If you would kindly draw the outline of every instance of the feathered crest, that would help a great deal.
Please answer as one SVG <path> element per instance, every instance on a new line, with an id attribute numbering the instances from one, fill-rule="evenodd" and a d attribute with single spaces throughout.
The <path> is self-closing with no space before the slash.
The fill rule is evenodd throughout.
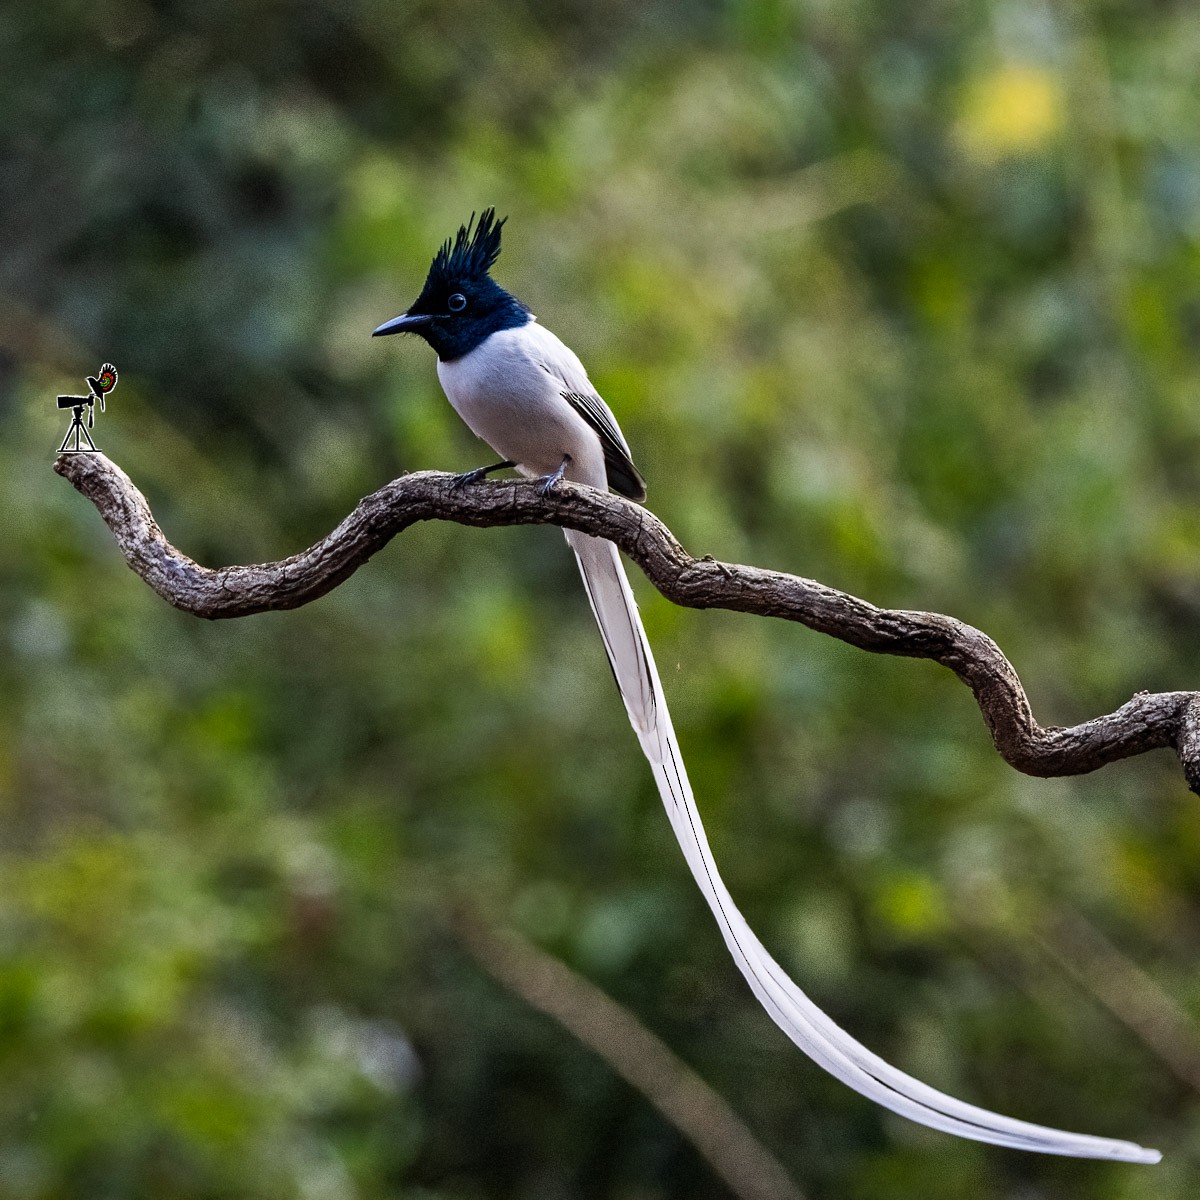
<path id="1" fill-rule="evenodd" d="M 112 391 L 117 382 L 118 374 L 115 366 L 109 363 L 103 364 L 97 377 L 98 389 L 102 394 L 106 394 Z"/>
<path id="2" fill-rule="evenodd" d="M 488 206 L 479 217 L 478 225 L 472 230 L 475 220 L 474 212 L 465 226 L 460 226 L 454 240 L 447 239 L 437 253 L 430 269 L 430 276 L 439 275 L 447 279 L 468 279 L 485 277 L 499 257 L 501 248 L 501 230 L 507 218 L 496 220 L 494 207 Z"/>

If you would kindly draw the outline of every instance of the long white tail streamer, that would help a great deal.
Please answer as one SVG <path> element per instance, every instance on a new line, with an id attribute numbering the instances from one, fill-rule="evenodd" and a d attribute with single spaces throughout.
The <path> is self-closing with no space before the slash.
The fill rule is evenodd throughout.
<path id="1" fill-rule="evenodd" d="M 1128 1142 L 1060 1131 L 994 1113 L 950 1097 L 892 1067 L 840 1028 L 793 982 L 756 937 L 734 903 L 718 872 L 692 793 L 655 664 L 617 548 L 612 543 L 573 531 L 564 531 L 575 552 L 594 615 L 628 713 L 650 766 L 673 828 L 695 880 L 715 916 L 733 958 L 765 1010 L 790 1039 L 824 1069 L 865 1096 L 910 1120 L 969 1139 L 1041 1153 L 1142 1163 L 1158 1163 L 1161 1153 Z"/>

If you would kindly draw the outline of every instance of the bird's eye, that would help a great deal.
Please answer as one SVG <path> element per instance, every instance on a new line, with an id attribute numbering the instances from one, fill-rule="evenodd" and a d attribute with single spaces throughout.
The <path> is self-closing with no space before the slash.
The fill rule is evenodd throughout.
<path id="1" fill-rule="evenodd" d="M 447 302 L 447 306 L 451 312 L 460 312 L 464 310 L 467 305 L 467 299 L 462 293 L 455 293 L 450 295 Z"/>

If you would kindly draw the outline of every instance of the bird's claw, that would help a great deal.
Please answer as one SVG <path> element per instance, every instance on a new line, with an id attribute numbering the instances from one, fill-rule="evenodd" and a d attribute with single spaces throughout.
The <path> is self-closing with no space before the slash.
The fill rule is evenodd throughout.
<path id="1" fill-rule="evenodd" d="M 487 468 L 477 468 L 455 475 L 450 485 L 450 491 L 457 491 L 477 483 L 486 478 L 488 473 Z"/>
<path id="2" fill-rule="evenodd" d="M 479 467 L 455 476 L 451 482 L 450 489 L 456 491 L 464 487 L 478 483 L 494 472 L 510 468 L 516 464 L 510 460 L 504 460 L 497 463 Z"/>
<path id="3" fill-rule="evenodd" d="M 562 480 L 566 469 L 572 460 L 567 454 L 557 469 L 542 480 L 538 488 L 539 495 L 545 499 L 558 485 Z"/>

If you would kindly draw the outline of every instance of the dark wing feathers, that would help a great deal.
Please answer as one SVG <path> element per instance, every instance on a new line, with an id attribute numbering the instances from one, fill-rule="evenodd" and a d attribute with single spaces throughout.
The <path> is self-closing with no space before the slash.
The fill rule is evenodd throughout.
<path id="1" fill-rule="evenodd" d="M 111 392 L 117 383 L 118 375 L 115 366 L 110 363 L 104 363 L 101 368 L 96 380 L 97 390 L 103 394 Z"/>
<path id="2" fill-rule="evenodd" d="M 604 404 L 597 397 L 578 392 L 564 391 L 563 396 L 598 434 L 603 450 L 608 481 L 613 490 L 636 501 L 643 501 L 646 497 L 645 481 L 633 463 L 621 433 Z"/>

